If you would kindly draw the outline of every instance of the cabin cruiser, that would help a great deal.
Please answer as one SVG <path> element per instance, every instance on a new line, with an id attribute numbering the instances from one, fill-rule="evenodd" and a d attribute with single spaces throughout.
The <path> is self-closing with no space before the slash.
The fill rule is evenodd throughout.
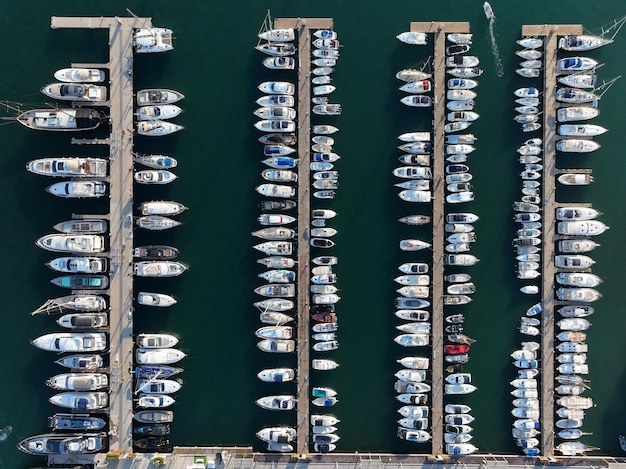
<path id="1" fill-rule="evenodd" d="M 105 117 L 96 109 L 82 108 L 38 109 L 23 112 L 16 117 L 16 120 L 25 126 L 36 130 L 55 131 L 78 131 L 91 130 L 97 128 Z"/>
<path id="2" fill-rule="evenodd" d="M 258 89 L 262 92 L 269 95 L 294 95 L 295 91 L 295 86 L 293 83 L 282 81 L 266 81 L 258 85 Z"/>
<path id="3" fill-rule="evenodd" d="M 45 264 L 55 271 L 71 273 L 99 273 L 108 272 L 107 258 L 97 257 L 58 257 Z"/>
<path id="4" fill-rule="evenodd" d="M 152 348 L 148 349 L 144 348 L 137 348 L 135 355 L 136 360 L 139 365 L 165 365 L 175 363 L 183 359 L 186 355 L 185 353 L 177 349 L 171 348 Z"/>
<path id="5" fill-rule="evenodd" d="M 602 213 L 590 207 L 578 206 L 570 206 L 566 207 L 556 208 L 556 218 L 559 220 L 592 220 L 598 216 L 602 215 Z"/>
<path id="6" fill-rule="evenodd" d="M 182 386 L 178 381 L 167 379 L 157 379 L 152 378 L 148 379 L 137 379 L 136 392 L 142 392 L 148 394 L 171 394 L 180 390 Z"/>
<path id="7" fill-rule="evenodd" d="M 152 53 L 169 51 L 173 49 L 172 38 L 173 40 L 172 29 L 162 28 L 140 28 L 135 31 L 133 37 L 133 46 L 135 53 Z"/>
<path id="8" fill-rule="evenodd" d="M 294 58 L 290 57 L 275 57 L 272 56 L 265 58 L 262 62 L 265 67 L 270 69 L 285 70 L 293 70 L 295 67 L 295 62 Z"/>
<path id="9" fill-rule="evenodd" d="M 431 91 L 432 89 L 432 84 L 430 80 L 423 80 L 415 82 L 410 82 L 406 83 L 399 88 L 399 90 L 409 93 L 415 94 L 419 94 Z"/>
<path id="10" fill-rule="evenodd" d="M 576 235 L 581 236 L 590 235 L 592 236 L 601 234 L 610 227 L 599 221 L 593 220 L 577 220 L 575 221 L 562 221 L 557 224 L 557 230 L 558 234 L 567 235 Z"/>
<path id="11" fill-rule="evenodd" d="M 75 410 L 86 411 L 98 410 L 107 408 L 108 404 L 108 392 L 101 391 L 87 392 L 68 391 L 57 394 L 49 398 L 49 402 L 55 405 Z"/>
<path id="12" fill-rule="evenodd" d="M 259 130 L 265 132 L 294 132 L 296 129 L 295 122 L 290 120 L 277 120 L 273 119 L 271 120 L 262 120 L 255 123 L 255 127 Z"/>
<path id="13" fill-rule="evenodd" d="M 105 427 L 107 423 L 104 419 L 92 416 L 88 414 L 56 413 L 48 419 L 49 426 L 54 430 L 69 431 L 79 431 L 83 432 L 90 431 L 99 430 Z"/>
<path id="14" fill-rule="evenodd" d="M 161 307 L 168 307 L 172 305 L 178 303 L 176 299 L 170 295 L 159 293 L 139 292 L 137 298 L 137 302 L 141 305 Z"/>
<path id="15" fill-rule="evenodd" d="M 89 352 L 105 350 L 107 345 L 106 334 L 93 332 L 62 332 L 46 334 L 35 339 L 30 343 L 43 350 L 62 352 Z"/>
<path id="16" fill-rule="evenodd" d="M 592 140 L 582 139 L 563 139 L 556 142 L 556 150 L 563 152 L 588 153 L 596 150 L 600 148 L 600 144 Z"/>
<path id="17" fill-rule="evenodd" d="M 400 41 L 406 44 L 413 45 L 426 45 L 428 42 L 428 37 L 426 33 L 420 32 L 412 32 L 402 32 L 395 37 Z"/>
<path id="18" fill-rule="evenodd" d="M 555 266 L 560 268 L 575 269 L 579 269 L 590 268 L 595 262 L 592 258 L 582 255 L 578 254 L 574 255 L 560 255 L 555 255 Z"/>
<path id="19" fill-rule="evenodd" d="M 477 81 L 469 78 L 453 78 L 448 80 L 447 85 L 450 90 L 469 90 L 474 88 L 479 85 Z"/>
<path id="20" fill-rule="evenodd" d="M 26 453 L 34 455 L 63 455 L 71 457 L 75 455 L 95 453 L 105 451 L 107 447 L 108 437 L 105 433 L 99 434 L 88 433 L 74 434 L 60 434 L 53 433 L 34 436 L 23 440 L 17 445 L 18 449 Z"/>
<path id="21" fill-rule="evenodd" d="M 591 288 L 559 288 L 556 292 L 557 296 L 559 300 L 567 301 L 571 301 L 584 302 L 586 303 L 595 301 L 601 298 L 602 296 L 598 291 Z"/>
<path id="22" fill-rule="evenodd" d="M 562 240 L 558 241 L 558 247 L 561 252 L 566 253 L 579 253 L 588 252 L 596 248 L 599 244 L 589 239 L 572 239 L 570 240 Z"/>
<path id="23" fill-rule="evenodd" d="M 59 326 L 71 329 L 93 329 L 108 326 L 108 316 L 106 312 L 96 313 L 82 313 L 70 313 L 62 315 L 56 322 Z"/>
<path id="24" fill-rule="evenodd" d="M 179 256 L 179 251 L 177 248 L 165 245 L 147 245 L 133 248 L 133 257 L 140 258 L 144 260 L 169 260 L 174 259 Z"/>
<path id="25" fill-rule="evenodd" d="M 160 394 L 140 394 L 137 402 L 137 406 L 143 408 L 163 408 L 168 407 L 175 403 L 175 399 L 168 395 Z"/>
<path id="26" fill-rule="evenodd" d="M 255 110 L 253 114 L 261 119 L 273 119 L 294 120 L 296 117 L 296 110 L 290 107 L 274 106 L 268 107 L 262 107 Z"/>
<path id="27" fill-rule="evenodd" d="M 107 87 L 83 83 L 70 84 L 64 83 L 52 83 L 41 88 L 41 92 L 45 95 L 51 98 L 68 101 L 86 102 L 90 102 L 94 103 L 99 102 L 103 102 L 107 100 Z"/>
<path id="28" fill-rule="evenodd" d="M 264 339 L 257 343 L 257 347 L 261 350 L 265 352 L 274 353 L 292 353 L 295 349 L 295 341 L 288 339 Z"/>
<path id="29" fill-rule="evenodd" d="M 93 354 L 73 354 L 71 355 L 67 355 L 55 361 L 55 363 L 68 368 L 79 370 L 95 370 L 103 367 L 104 361 L 101 355 Z"/>
<path id="30" fill-rule="evenodd" d="M 177 175 L 168 170 L 156 170 L 153 169 L 149 170 L 142 170 L 135 172 L 134 177 L 135 181 L 142 184 L 154 185 L 155 184 L 167 184 L 172 182 L 177 179 Z"/>
<path id="31" fill-rule="evenodd" d="M 273 395 L 259 398 L 255 401 L 257 405 L 264 409 L 271 410 L 291 410 L 295 408 L 297 401 L 294 395 Z"/>
<path id="32" fill-rule="evenodd" d="M 50 194 L 65 198 L 97 198 L 106 195 L 107 187 L 103 181 L 95 180 L 79 180 L 75 181 L 68 181 L 55 183 L 47 187 L 46 190 Z"/>
<path id="33" fill-rule="evenodd" d="M 413 82 L 431 78 L 432 76 L 431 74 L 424 72 L 420 70 L 410 69 L 405 69 L 400 71 L 396 73 L 396 78 L 402 81 L 409 82 Z"/>
<path id="34" fill-rule="evenodd" d="M 139 107 L 135 113 L 137 120 L 142 121 L 151 121 L 159 119 L 164 120 L 174 118 L 182 113 L 182 108 L 173 104 L 158 104 L 156 105 L 148 105 Z"/>
<path id="35" fill-rule="evenodd" d="M 183 263 L 176 261 L 141 261 L 135 263 L 133 269 L 136 276 L 143 277 L 171 277 L 181 275 L 188 267 Z"/>
<path id="36" fill-rule="evenodd" d="M 60 390 L 81 391 L 95 391 L 102 388 L 108 387 L 109 384 L 108 375 L 104 373 L 64 373 L 52 377 L 46 380 L 46 385 L 54 389 Z"/>
<path id="37" fill-rule="evenodd" d="M 269 42 L 265 43 L 261 43 L 254 48 L 261 52 L 271 56 L 277 57 L 281 57 L 293 55 L 296 53 L 296 48 L 293 43 L 287 42 Z"/>
<path id="38" fill-rule="evenodd" d="M 104 71 L 98 69 L 82 68 L 66 68 L 57 70 L 54 74 L 54 78 L 59 81 L 67 83 L 79 83 L 83 82 L 90 83 L 103 82 L 105 79 L 105 75 Z"/>
<path id="39" fill-rule="evenodd" d="M 50 157 L 33 160 L 26 164 L 26 169 L 30 172 L 41 175 L 57 177 L 107 177 L 108 162 L 103 159 L 87 157 Z"/>
<path id="40" fill-rule="evenodd" d="M 138 208 L 141 214 L 145 216 L 152 215 L 177 215 L 181 213 L 188 208 L 182 204 L 178 202 L 170 201 L 148 201 L 140 204 Z"/>
<path id="41" fill-rule="evenodd" d="M 588 57 L 569 57 L 558 60 L 559 71 L 564 72 L 577 72 L 590 70 L 599 65 L 597 61 Z"/>

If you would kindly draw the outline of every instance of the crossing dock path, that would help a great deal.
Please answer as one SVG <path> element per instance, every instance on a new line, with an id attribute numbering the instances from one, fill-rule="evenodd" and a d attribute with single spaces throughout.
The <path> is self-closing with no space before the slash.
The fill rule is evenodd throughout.
<path id="1" fill-rule="evenodd" d="M 108 29 L 109 62 L 100 64 L 72 64 L 73 67 L 85 67 L 107 69 L 109 77 L 109 113 L 111 133 L 109 138 L 90 142 L 109 145 L 110 170 L 109 181 L 110 207 L 109 215 L 110 229 L 110 285 L 108 293 L 110 301 L 109 320 L 110 325 L 109 344 L 110 383 L 109 402 L 109 453 L 122 457 L 133 453 L 132 440 L 133 394 L 133 211 L 133 104 L 134 97 L 132 73 L 133 67 L 133 29 L 152 27 L 151 18 L 127 17 L 55 17 L 51 18 L 51 29 Z M 59 464 L 69 463 L 68 455 L 57 455 L 48 459 L 50 463 Z M 76 143 L 86 143 L 79 139 Z"/>
<path id="2" fill-rule="evenodd" d="M 309 341 L 310 329 L 310 234 L 311 203 L 310 170 L 311 126 L 310 122 L 311 102 L 311 29 L 333 29 L 333 20 L 326 18 L 277 18 L 274 23 L 274 28 L 294 28 L 298 34 L 298 81 L 297 86 L 298 108 L 297 144 L 299 161 L 298 170 L 298 217 L 297 242 L 298 246 L 297 259 L 298 270 L 297 295 L 297 385 L 297 453 L 301 455 L 309 454 L 310 404 L 310 387 L 309 383 L 310 363 L 310 345 Z"/>
<path id="3" fill-rule="evenodd" d="M 411 22 L 410 32 L 420 32 L 434 34 L 433 77 L 434 85 L 432 135 L 432 175 L 433 179 L 432 248 L 432 323 L 431 327 L 432 335 L 431 371 L 432 375 L 431 424 L 432 429 L 431 450 L 433 456 L 440 457 L 444 453 L 443 440 L 444 419 L 443 414 L 444 405 L 443 400 L 444 382 L 443 371 L 445 367 L 444 342 L 444 289 L 443 285 L 444 267 L 443 263 L 445 236 L 444 230 L 445 224 L 445 135 L 444 130 L 446 114 L 446 70 L 445 63 L 446 33 L 470 33 L 470 24 L 466 22 Z"/>

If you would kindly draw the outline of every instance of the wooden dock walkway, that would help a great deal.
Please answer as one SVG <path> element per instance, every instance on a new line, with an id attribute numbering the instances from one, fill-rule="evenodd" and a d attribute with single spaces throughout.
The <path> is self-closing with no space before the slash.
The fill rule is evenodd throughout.
<path id="1" fill-rule="evenodd" d="M 556 178 L 560 172 L 556 167 L 556 149 L 557 133 L 556 110 L 558 106 L 556 99 L 556 80 L 558 71 L 557 56 L 558 35 L 582 34 L 582 25 L 524 25 L 522 29 L 522 36 L 542 36 L 544 40 L 544 95 L 543 132 L 543 221 L 541 280 L 542 309 L 541 332 L 541 429 L 540 442 L 541 454 L 546 457 L 554 457 L 555 439 L 554 415 L 555 409 L 555 383 L 554 379 L 555 361 L 555 323 L 556 319 L 555 304 L 555 280 L 556 268 L 554 262 L 556 239 L 555 209 L 560 205 L 556 200 Z"/>
<path id="2" fill-rule="evenodd" d="M 132 440 L 133 394 L 133 228 L 133 106 L 134 96 L 132 75 L 133 59 L 133 29 L 151 27 L 151 19 L 134 17 L 51 17 L 51 29 L 75 28 L 108 29 L 109 63 L 96 65 L 108 69 L 109 79 L 111 136 L 107 139 L 76 139 L 74 143 L 110 144 L 110 173 L 109 178 L 110 210 L 109 214 L 110 230 L 110 287 L 108 292 L 110 299 L 109 321 L 110 325 L 109 344 L 110 382 L 109 405 L 109 451 L 124 457 L 133 453 Z M 54 463 L 63 463 L 56 457 Z"/>
<path id="3" fill-rule="evenodd" d="M 433 456 L 439 456 L 445 453 L 443 440 L 444 420 L 444 405 L 443 401 L 445 357 L 443 348 L 445 344 L 444 325 L 444 307 L 443 303 L 444 289 L 444 266 L 443 262 L 445 238 L 445 147 L 446 90 L 447 86 L 445 61 L 446 33 L 466 33 L 470 31 L 469 23 L 449 22 L 432 22 L 428 23 L 412 22 L 409 31 L 418 32 L 433 33 L 434 39 L 433 71 L 434 93 L 433 99 L 432 144 L 433 207 L 432 222 L 433 233 L 432 242 L 432 268 L 431 272 L 432 284 L 431 294 L 432 298 L 432 351 L 431 362 L 432 384 L 431 409 L 432 447 L 431 452 Z"/>
<path id="4" fill-rule="evenodd" d="M 311 126 L 310 122 L 311 102 L 311 29 L 333 29 L 333 19 L 319 18 L 283 18 L 274 20 L 274 28 L 294 28 L 298 33 L 298 81 L 297 85 L 298 107 L 298 118 L 297 139 L 299 163 L 298 168 L 298 217 L 297 242 L 298 246 L 297 259 L 298 270 L 297 295 L 297 387 L 297 454 L 304 455 L 309 453 L 310 417 L 309 419 L 310 395 L 309 375 L 310 371 L 310 307 L 309 303 L 310 293 L 310 235 L 311 203 L 310 176 L 310 140 Z"/>

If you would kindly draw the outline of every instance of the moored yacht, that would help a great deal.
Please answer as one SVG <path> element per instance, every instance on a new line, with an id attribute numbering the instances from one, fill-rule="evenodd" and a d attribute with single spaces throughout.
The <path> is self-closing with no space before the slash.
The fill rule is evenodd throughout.
<path id="1" fill-rule="evenodd" d="M 86 82 L 90 83 L 101 82 L 105 81 L 105 74 L 103 70 L 88 68 L 65 68 L 57 70 L 54 74 L 54 78 L 61 82 L 70 83 L 77 83 Z"/>
<path id="2" fill-rule="evenodd" d="M 78 131 L 91 130 L 97 128 L 105 117 L 98 111 L 94 109 L 84 108 L 73 108 L 65 109 L 37 109 L 23 112 L 17 116 L 16 120 L 25 126 L 36 130 L 55 131 Z"/>
<path id="3" fill-rule="evenodd" d="M 48 97 L 55 99 L 68 101 L 87 102 L 104 102 L 107 98 L 107 91 L 106 87 L 96 85 L 80 83 L 75 84 L 59 83 L 52 83 L 41 88 L 41 92 Z"/>
<path id="4" fill-rule="evenodd" d="M 51 185 L 46 188 L 47 192 L 53 195 L 65 198 L 95 198 L 105 196 L 108 188 L 103 181 L 95 180 L 79 180 L 77 181 L 69 181 L 59 182 Z"/>
<path id="5" fill-rule="evenodd" d="M 108 162 L 104 159 L 87 157 L 49 157 L 30 161 L 26 166 L 27 170 L 33 173 L 46 176 L 61 177 L 107 177 Z"/>
<path id="6" fill-rule="evenodd" d="M 150 28 L 140 28 L 135 31 L 133 37 L 133 46 L 135 53 L 153 53 L 169 51 L 173 49 L 172 36 L 173 33 L 171 29 L 152 27 Z"/>
<path id="7" fill-rule="evenodd" d="M 172 104 L 184 98 L 183 94 L 177 91 L 166 89 L 143 89 L 136 93 L 137 106 L 143 106 L 161 104 Z"/>
<path id="8" fill-rule="evenodd" d="M 64 252 L 86 254 L 102 252 L 104 249 L 104 237 L 99 235 L 89 234 L 78 235 L 70 234 L 50 234 L 39 238 L 36 242 L 37 246 L 50 251 L 59 252 Z"/>

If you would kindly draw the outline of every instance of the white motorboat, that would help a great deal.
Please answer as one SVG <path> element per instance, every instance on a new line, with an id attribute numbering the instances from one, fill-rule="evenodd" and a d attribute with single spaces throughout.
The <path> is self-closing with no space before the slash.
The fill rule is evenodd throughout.
<path id="1" fill-rule="evenodd" d="M 451 444 L 446 444 L 446 454 L 453 456 L 458 456 L 471 454 L 479 450 L 478 448 L 470 443 L 453 443 Z"/>
<path id="2" fill-rule="evenodd" d="M 295 349 L 295 341 L 287 339 L 264 339 L 257 343 L 257 346 L 260 350 L 271 353 L 292 353 Z"/>
<path id="3" fill-rule="evenodd" d="M 594 151 L 600 148 L 600 144 L 594 141 L 585 139 L 564 139 L 556 141 L 556 148 L 558 151 L 565 152 L 586 153 Z"/>
<path id="4" fill-rule="evenodd" d="M 587 319 L 583 318 L 565 318 L 558 321 L 557 325 L 561 331 L 583 331 L 588 329 L 592 325 Z"/>
<path id="5" fill-rule="evenodd" d="M 471 122 L 476 120 L 479 116 L 478 114 L 472 111 L 458 111 L 454 112 L 447 113 L 447 120 L 450 122 Z"/>
<path id="6" fill-rule="evenodd" d="M 415 81 L 406 83 L 399 88 L 400 91 L 402 91 L 413 94 L 419 94 L 431 91 L 432 89 L 432 82 L 429 80 L 423 80 L 419 81 Z"/>
<path id="7" fill-rule="evenodd" d="M 332 360 L 324 359 L 313 359 L 312 361 L 312 365 L 313 369 L 318 370 L 325 371 L 334 369 L 338 367 L 339 365 L 338 363 Z"/>
<path id="8" fill-rule="evenodd" d="M 161 394 L 140 394 L 137 400 L 137 406 L 143 408 L 165 408 L 170 406 L 175 403 L 175 399 L 169 395 Z"/>
<path id="9" fill-rule="evenodd" d="M 134 274 L 140 277 L 171 277 L 180 275 L 188 269 L 187 265 L 177 261 L 142 261 L 134 263 Z"/>
<path id="10" fill-rule="evenodd" d="M 281 120 L 273 119 L 271 120 L 262 120 L 255 123 L 255 127 L 259 130 L 266 132 L 294 132 L 296 128 L 294 121 L 288 120 Z"/>
<path id="11" fill-rule="evenodd" d="M 447 91 L 446 97 L 448 100 L 461 101 L 472 100 L 478 96 L 475 92 L 468 89 L 451 89 Z M 473 143 L 475 139 L 473 135 L 467 139 L 470 141 L 467 143 Z M 446 140 L 450 143 L 449 141 L 451 136 L 449 136 Z M 464 136 L 454 136 L 460 139 Z M 460 141 L 455 143 L 465 143 Z"/>
<path id="12" fill-rule="evenodd" d="M 177 91 L 166 89 L 144 89 L 136 92 L 136 101 L 138 106 L 142 106 L 160 104 L 172 104 L 184 98 L 183 94 Z"/>
<path id="13" fill-rule="evenodd" d="M 340 104 L 329 103 L 327 104 L 318 104 L 313 106 L 312 113 L 319 115 L 325 115 L 336 116 L 341 114 L 342 110 Z"/>
<path id="14" fill-rule="evenodd" d="M 399 193 L 399 197 L 403 200 L 409 202 L 429 202 L 433 199 L 431 191 L 409 190 L 404 190 Z"/>
<path id="15" fill-rule="evenodd" d="M 405 69 L 400 71 L 396 73 L 396 78 L 402 81 L 409 82 L 413 82 L 431 78 L 432 76 L 431 74 L 424 72 L 420 70 L 410 69 Z"/>
<path id="16" fill-rule="evenodd" d="M 54 376 L 46 380 L 46 385 L 54 389 L 60 390 L 81 391 L 95 391 L 109 386 L 108 374 L 102 373 L 63 373 Z"/>
<path id="17" fill-rule="evenodd" d="M 469 202 L 474 200 L 474 193 L 470 191 L 460 191 L 462 192 L 451 193 L 446 196 L 446 203 L 460 203 Z"/>
<path id="18" fill-rule="evenodd" d="M 289 186 L 276 184 L 266 183 L 267 184 L 262 184 L 256 187 L 256 191 L 260 194 L 268 197 L 287 198 L 294 197 L 296 192 L 296 188 Z"/>
<path id="19" fill-rule="evenodd" d="M 336 50 L 340 47 L 340 43 L 337 39 L 323 38 L 316 38 L 313 42 L 313 46 L 318 49 L 325 50 Z"/>
<path id="20" fill-rule="evenodd" d="M 418 321 L 420 322 L 429 320 L 430 314 L 428 311 L 417 310 L 407 309 L 399 309 L 394 314 L 399 318 L 408 321 Z"/>
<path id="21" fill-rule="evenodd" d="M 483 70 L 477 67 L 454 67 L 456 68 L 451 68 L 447 70 L 448 74 L 454 77 L 462 79 L 471 79 L 482 75 Z"/>
<path id="22" fill-rule="evenodd" d="M 265 43 L 261 43 L 254 48 L 261 52 L 271 56 L 281 57 L 294 55 L 296 52 L 296 48 L 294 44 L 290 42 L 269 42 Z"/>
<path id="23" fill-rule="evenodd" d="M 58 257 L 45 264 L 55 271 L 71 273 L 88 273 L 92 274 L 99 273 L 108 272 L 108 266 L 106 258 L 98 257 Z"/>
<path id="24" fill-rule="evenodd" d="M 43 335 L 31 341 L 33 345 L 43 350 L 61 352 L 92 352 L 105 350 L 107 345 L 106 334 L 97 332 L 63 332 L 59 333 L 52 333 Z"/>
<path id="25" fill-rule="evenodd" d="M 556 218 L 559 220 L 591 220 L 603 214 L 601 212 L 590 207 L 578 206 L 569 206 L 567 207 L 556 208 Z"/>
<path id="26" fill-rule="evenodd" d="M 295 59 L 291 57 L 275 57 L 271 56 L 264 59 L 262 63 L 266 68 L 278 70 L 293 70 L 295 67 Z"/>
<path id="27" fill-rule="evenodd" d="M 474 56 L 458 55 L 446 57 L 446 67 L 451 68 L 458 67 L 463 68 L 467 68 L 476 67 L 480 62 L 478 57 Z"/>
<path id="28" fill-rule="evenodd" d="M 180 225 L 181 222 L 174 220 L 170 218 L 158 215 L 152 215 L 139 217 L 136 220 L 137 225 L 142 228 L 154 231 L 158 231 L 172 228 Z"/>
<path id="29" fill-rule="evenodd" d="M 592 107 L 597 107 L 597 104 L 601 97 L 593 92 L 575 88 L 566 87 L 562 87 L 557 90 L 556 97 L 557 101 L 561 102 L 570 103 L 580 104 L 585 103 L 590 103 Z"/>
<path id="30" fill-rule="evenodd" d="M 587 71 L 592 69 L 599 65 L 597 61 L 591 58 L 587 57 L 568 57 L 558 60 L 558 65 L 559 71 L 568 73 L 575 72 Z"/>
<path id="31" fill-rule="evenodd" d="M 295 91 L 295 86 L 293 83 L 282 81 L 266 81 L 258 85 L 258 89 L 262 92 L 268 95 L 294 95 Z"/>
<path id="32" fill-rule="evenodd" d="M 404 251 L 415 251 L 420 250 L 431 247 L 431 244 L 417 239 L 406 239 L 400 241 L 400 249 Z"/>
<path id="33" fill-rule="evenodd" d="M 425 370 L 429 369 L 430 362 L 429 358 L 423 357 L 409 356 L 411 357 L 404 357 L 396 361 L 406 368 L 410 369 Z"/>
<path id="34" fill-rule="evenodd" d="M 139 292 L 137 298 L 138 304 L 149 306 L 162 307 L 168 307 L 173 305 L 177 303 L 177 300 L 173 297 L 169 295 L 161 293 Z"/>
<path id="35" fill-rule="evenodd" d="M 444 384 L 444 394 L 449 395 L 468 394 L 473 392 L 479 388 L 471 384 Z"/>
<path id="36" fill-rule="evenodd" d="M 255 401 L 257 405 L 264 409 L 271 410 L 290 410 L 294 409 L 297 403 L 297 399 L 292 395 L 273 395 L 260 398 Z"/>
<path id="37" fill-rule="evenodd" d="M 516 43 L 521 46 L 528 49 L 536 49 L 542 47 L 543 47 L 543 40 L 538 38 L 530 37 L 524 37 L 524 38 L 517 40 Z"/>
<path id="38" fill-rule="evenodd" d="M 292 28 L 277 28 L 273 29 L 269 29 L 259 33 L 258 36 L 260 39 L 265 40 L 271 42 L 289 42 L 294 41 L 295 37 L 295 30 Z"/>
<path id="39" fill-rule="evenodd" d="M 57 70 L 54 74 L 54 78 L 61 82 L 70 83 L 92 83 L 103 82 L 105 79 L 105 72 L 99 69 L 85 68 L 65 68 Z"/>
<path id="40" fill-rule="evenodd" d="M 264 226 L 276 226 L 288 224 L 292 223 L 296 221 L 295 217 L 289 215 L 273 214 L 261 214 L 257 219 L 260 224 Z"/>
<path id="41" fill-rule="evenodd" d="M 541 58 L 543 54 L 541 53 L 543 52 L 533 49 L 523 49 L 515 52 L 517 56 L 518 56 L 524 60 L 536 60 Z"/>
<path id="42" fill-rule="evenodd" d="M 261 381 L 268 382 L 276 382 L 276 383 L 292 381 L 295 377 L 295 371 L 290 368 L 273 368 L 269 369 L 265 369 L 260 371 L 257 376 Z"/>
<path id="43" fill-rule="evenodd" d="M 168 156 L 158 155 L 144 155 L 134 154 L 134 161 L 142 164 L 148 167 L 156 169 L 169 169 L 173 168 L 177 166 L 177 160 L 173 158 Z"/>
<path id="44" fill-rule="evenodd" d="M 453 78 L 448 80 L 447 85 L 448 85 L 448 89 L 453 90 L 469 90 L 474 88 L 479 85 L 477 81 L 469 78 Z"/>
<path id="45" fill-rule="evenodd" d="M 480 260 L 473 255 L 469 254 L 444 254 L 444 265 L 450 265 L 469 266 L 473 265 Z"/>
<path id="46" fill-rule="evenodd" d="M 138 364 L 143 365 L 162 365 L 175 363 L 183 359 L 186 355 L 185 353 L 177 349 L 171 348 L 152 348 L 148 349 L 144 348 L 137 348 L 135 354 L 135 358 Z"/>
<path id="47" fill-rule="evenodd" d="M 182 386 L 178 381 L 167 379 L 156 379 L 153 378 L 149 379 L 138 379 L 136 385 L 136 392 L 142 392 L 148 394 L 171 394 L 180 390 Z"/>
<path id="48" fill-rule="evenodd" d="M 596 301 L 602 297 L 601 293 L 591 288 L 559 288 L 556 292 L 558 299 L 565 301 L 578 301 L 586 303 Z"/>
<path id="49" fill-rule="evenodd" d="M 405 179 L 420 179 L 433 177 L 430 168 L 417 166 L 403 166 L 401 167 L 395 168 L 392 172 L 394 176 Z"/>
<path id="50" fill-rule="evenodd" d="M 43 86 L 40 91 L 45 95 L 52 98 L 66 101 L 87 102 L 95 103 L 107 101 L 107 87 L 84 83 L 69 84 L 65 83 L 53 83 Z"/>
<path id="51" fill-rule="evenodd" d="M 57 394 L 49 398 L 49 402 L 58 406 L 77 410 L 86 411 L 92 410 L 96 411 L 104 409 L 108 406 L 108 392 L 96 391 L 98 392 L 77 392 L 71 391 Z"/>
<path id="52" fill-rule="evenodd" d="M 566 318 L 586 317 L 594 313 L 594 308 L 590 306 L 586 305 L 566 305 L 558 309 L 559 314 L 563 317 Z M 560 350 L 563 351 L 568 351 L 566 350 Z"/>
<path id="53" fill-rule="evenodd" d="M 400 217 L 399 221 L 408 225 L 422 225 L 430 223 L 430 217 L 425 215 L 408 215 L 410 216 Z"/>
<path id="54" fill-rule="evenodd" d="M 279 325 L 288 323 L 293 321 L 294 318 L 283 313 L 278 312 L 269 310 L 270 311 L 262 311 L 259 316 L 261 323 L 271 325 Z"/>
<path id="55" fill-rule="evenodd" d="M 557 77 L 557 81 L 561 84 L 563 84 L 570 87 L 587 89 L 590 88 L 594 88 L 597 79 L 597 75 L 593 74 L 588 74 L 576 73 L 563 76 Z"/>
<path id="56" fill-rule="evenodd" d="M 142 121 L 151 121 L 161 119 L 171 119 L 181 114 L 183 109 L 178 106 L 173 104 L 159 104 L 157 105 L 148 105 L 139 107 L 135 113 L 137 120 Z"/>
<path id="57" fill-rule="evenodd" d="M 602 222 L 595 220 L 576 220 L 574 221 L 562 221 L 557 224 L 557 230 L 558 234 L 566 235 L 587 236 L 593 236 L 601 234 L 610 228 Z"/>
<path id="58" fill-rule="evenodd" d="M 558 246 L 560 251 L 564 253 L 579 253 L 588 252 L 596 248 L 599 244 L 589 239 L 572 239 L 570 240 L 562 240 L 558 242 Z"/>
<path id="59" fill-rule="evenodd" d="M 394 281 L 402 285 L 429 285 L 430 281 L 430 275 L 416 275 L 410 274 L 408 275 L 402 275 L 395 278 Z"/>
<path id="60" fill-rule="evenodd" d="M 257 432 L 256 436 L 262 440 L 268 442 L 286 442 L 295 441 L 297 434 L 295 429 L 288 427 L 266 427 Z"/>
<path id="61" fill-rule="evenodd" d="M 177 215 L 181 213 L 188 208 L 182 204 L 178 202 L 172 201 L 150 201 L 141 203 L 138 208 L 141 214 L 145 216 L 152 215 Z"/>
<path id="62" fill-rule="evenodd" d="M 404 104 L 411 107 L 428 107 L 432 106 L 432 99 L 430 96 L 418 95 L 410 95 L 403 97 L 400 101 Z"/>
<path id="63" fill-rule="evenodd" d="M 402 32 L 395 37 L 400 41 L 406 44 L 413 45 L 426 45 L 428 42 L 428 34 L 421 32 L 407 32 Z"/>
<path id="64" fill-rule="evenodd" d="M 603 134 L 608 130 L 603 127 L 598 125 L 588 124 L 563 124 L 558 127 L 558 134 L 562 136 L 587 137 L 591 137 Z M 588 140 L 584 141 L 592 142 Z"/>
<path id="65" fill-rule="evenodd" d="M 473 100 L 449 100 L 446 104 L 446 108 L 451 111 L 470 111 L 474 109 L 475 103 Z M 457 91 L 456 89 L 451 91 Z"/>
<path id="66" fill-rule="evenodd" d="M 151 120 L 149 121 L 141 121 L 137 122 L 137 132 L 139 135 L 150 136 L 161 136 L 168 135 L 182 130 L 185 128 L 181 125 L 161 120 Z"/>
<path id="67" fill-rule="evenodd" d="M 414 321 L 407 323 L 396 326 L 396 329 L 401 332 L 413 334 L 428 334 L 431 330 L 430 323 L 426 322 Z M 398 376 L 398 378 L 407 381 L 411 381 L 411 379 L 402 378 Z"/>
<path id="68" fill-rule="evenodd" d="M 400 334 L 393 340 L 398 344 L 405 347 L 425 346 L 429 344 L 429 334 Z"/>
<path id="69" fill-rule="evenodd" d="M 168 334 L 144 333 L 138 335 L 136 339 L 136 346 L 148 349 L 163 348 L 169 348 L 175 346 L 179 342 L 178 338 L 172 335 Z"/>
<path id="70" fill-rule="evenodd" d="M 133 38 L 133 46 L 135 53 L 153 53 L 169 51 L 173 49 L 173 34 L 172 29 L 151 27 L 153 28 L 141 28 L 134 31 Z"/>
<path id="71" fill-rule="evenodd" d="M 264 326 L 258 329 L 257 329 L 255 333 L 256 337 L 264 339 L 291 339 L 293 336 L 293 328 L 290 326 Z"/>

